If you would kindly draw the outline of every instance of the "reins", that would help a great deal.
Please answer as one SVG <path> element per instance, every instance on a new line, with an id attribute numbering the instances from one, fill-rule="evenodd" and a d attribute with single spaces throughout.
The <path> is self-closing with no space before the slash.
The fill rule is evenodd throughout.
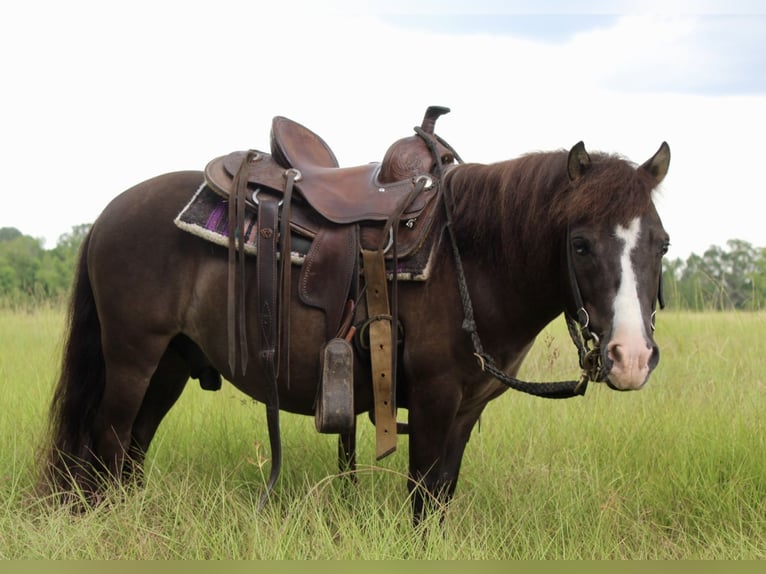
<path id="1" fill-rule="evenodd" d="M 586 394 L 588 380 L 597 380 L 591 378 L 591 370 L 586 370 L 581 355 L 581 364 L 583 371 L 580 380 L 576 381 L 572 380 L 552 382 L 528 382 L 509 375 L 499 368 L 492 357 L 484 350 L 474 317 L 473 307 L 458 246 L 453 227 L 452 214 L 445 197 L 445 208 L 447 220 L 447 229 L 454 258 L 459 290 L 464 313 L 462 327 L 471 337 L 474 353 L 478 360 L 481 370 L 490 374 L 500 382 L 512 389 L 543 398 L 558 399 L 569 398 Z M 600 356 L 597 345 L 585 354 L 590 357 Z M 445 194 L 449 194 L 449 185 L 445 185 Z M 578 349 L 585 347 L 578 344 Z M 567 318 L 568 326 L 571 321 Z"/>
<path id="2" fill-rule="evenodd" d="M 473 306 L 457 241 L 455 236 L 453 219 L 454 201 L 450 183 L 445 181 L 443 167 L 438 154 L 435 141 L 424 132 L 416 127 L 415 131 L 425 142 L 435 159 L 437 175 L 443 187 L 443 195 L 446 218 L 446 225 L 454 260 L 459 291 L 464 314 L 462 329 L 470 335 L 475 355 L 482 371 L 487 372 L 500 382 L 512 389 L 543 398 L 560 399 L 584 395 L 589 381 L 598 381 L 602 371 L 600 349 L 597 337 L 589 331 L 587 321 L 580 320 L 580 332 L 574 322 L 567 314 L 567 324 L 580 356 L 581 376 L 579 380 L 574 380 L 551 382 L 528 382 L 509 375 L 499 368 L 492 357 L 484 350 L 474 317 Z M 578 307 L 583 313 L 578 312 L 578 319 L 587 317 L 580 295 L 569 254 L 570 244 L 569 237 L 567 232 L 568 265 L 570 280 L 576 291 L 574 300 L 579 300 Z M 455 151 L 443 140 L 437 136 L 439 142 L 452 152 L 459 163 L 463 163 Z M 594 346 L 589 348 L 592 341 Z"/>

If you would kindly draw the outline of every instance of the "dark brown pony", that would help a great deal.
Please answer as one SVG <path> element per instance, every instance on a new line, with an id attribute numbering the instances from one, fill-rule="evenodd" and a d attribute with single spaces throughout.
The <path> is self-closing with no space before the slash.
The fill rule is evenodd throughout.
<path id="1" fill-rule="evenodd" d="M 664 142 L 657 153 L 640 167 L 614 155 L 588 154 L 580 143 L 569 151 L 537 153 L 490 165 L 466 164 L 450 167 L 441 183 L 451 198 L 434 228 L 439 236 L 429 278 L 423 283 L 399 282 L 398 311 L 404 337 L 398 361 L 397 402 L 408 410 L 410 486 L 416 520 L 424 511 L 424 502 L 431 493 L 448 500 L 454 492 L 466 443 L 486 404 L 508 388 L 483 369 L 465 325 L 466 313 L 457 269 L 463 268 L 464 290 L 472 302 L 472 320 L 486 353 L 503 372 L 514 376 L 539 332 L 562 312 L 577 318 L 599 344 L 601 376 L 616 390 L 641 389 L 659 360 L 659 352 L 652 336 L 653 316 L 668 238 L 653 204 L 652 192 L 667 172 L 670 154 Z M 172 222 L 204 181 L 199 171 L 164 174 L 135 186 L 114 199 L 96 221 L 82 248 L 70 310 L 68 335 L 60 378 L 52 401 L 50 453 L 46 465 L 46 481 L 61 492 L 77 487 L 97 495 L 104 477 L 120 477 L 139 467 L 162 419 L 177 400 L 190 377 L 210 365 L 244 393 L 264 403 L 266 390 L 252 363 L 244 375 L 231 372 L 227 358 L 227 251 L 178 229 Z M 320 349 L 326 339 L 323 312 L 300 304 L 293 273 L 292 342 L 290 386 L 279 385 L 279 408 L 296 414 L 314 415 Z M 370 373 L 363 359 L 355 362 L 355 413 L 369 412 L 373 405 Z M 248 306 L 253 304 L 254 257 L 247 257 Z"/>

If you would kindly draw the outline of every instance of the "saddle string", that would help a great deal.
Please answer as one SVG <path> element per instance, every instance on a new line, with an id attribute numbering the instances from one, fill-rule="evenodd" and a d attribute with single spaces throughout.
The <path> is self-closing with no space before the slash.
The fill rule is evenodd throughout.
<path id="1" fill-rule="evenodd" d="M 246 371 L 249 356 L 247 339 L 246 320 L 246 289 L 245 266 L 245 232 L 246 198 L 248 178 L 246 170 L 240 181 L 242 188 L 238 192 L 236 197 L 237 207 L 237 219 L 238 251 L 238 259 L 237 263 L 239 271 L 239 275 L 237 287 L 238 291 L 237 296 L 238 303 L 239 341 L 242 374 L 244 375 Z M 247 162 L 255 161 L 255 158 L 260 156 L 256 155 Z"/>
<path id="2" fill-rule="evenodd" d="M 290 389 L 290 312 L 292 275 L 291 270 L 292 266 L 291 257 L 291 235 L 290 224 L 292 213 L 292 195 L 295 182 L 299 182 L 302 178 L 301 172 L 293 167 L 284 172 L 285 184 L 280 230 L 281 249 L 280 253 L 281 263 L 281 292 L 279 306 L 281 318 L 279 322 L 280 334 L 280 343 L 278 347 L 277 377 L 282 369 L 287 388 Z"/>
<path id="3" fill-rule="evenodd" d="M 259 155 L 253 150 L 249 150 L 236 173 L 233 182 L 233 188 L 234 196 L 229 198 L 228 213 L 228 225 L 229 229 L 228 246 L 227 314 L 228 358 L 230 372 L 235 376 L 237 368 L 237 350 L 241 361 L 242 373 L 245 373 L 248 358 L 246 326 L 244 318 L 245 298 L 244 255 L 244 235 L 245 195 L 247 191 L 248 175 L 248 165 Z"/>
<path id="4" fill-rule="evenodd" d="M 260 502 L 261 508 L 266 504 L 281 472 L 282 455 L 279 413 L 278 381 L 281 369 L 288 389 L 290 382 L 290 363 L 289 359 L 290 339 L 290 324 L 291 256 L 291 240 L 290 223 L 294 183 L 301 180 L 302 176 L 300 171 L 294 168 L 284 171 L 285 183 L 282 200 L 277 204 L 277 210 L 281 206 L 281 218 L 278 223 L 279 235 L 276 235 L 277 222 L 274 222 L 274 241 L 280 241 L 281 270 L 279 274 L 278 284 L 274 290 L 274 300 L 277 308 L 272 310 L 273 318 L 266 327 L 267 320 L 262 316 L 260 322 L 264 326 L 263 341 L 269 343 L 261 348 L 262 367 L 266 375 L 267 390 L 266 397 L 266 411 L 272 461 L 268 481 Z"/>

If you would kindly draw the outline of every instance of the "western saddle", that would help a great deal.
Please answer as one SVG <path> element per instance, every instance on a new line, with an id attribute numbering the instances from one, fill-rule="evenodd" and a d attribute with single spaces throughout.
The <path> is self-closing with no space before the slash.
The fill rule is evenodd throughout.
<path id="1" fill-rule="evenodd" d="M 316 424 L 320 432 L 345 432 L 354 427 L 351 336 L 355 305 L 361 296 L 365 297 L 375 404 L 376 452 L 378 460 L 396 449 L 396 415 L 395 386 L 397 329 L 392 318 L 396 316 L 396 272 L 388 273 L 385 262 L 393 263 L 417 251 L 424 244 L 437 212 L 440 179 L 445 168 L 459 160 L 453 149 L 433 133 L 436 119 L 450 109 L 436 106 L 429 107 L 416 134 L 392 143 L 381 162 L 342 168 L 326 141 L 304 126 L 280 115 L 273 119 L 269 154 L 258 150 L 238 151 L 212 160 L 205 168 L 206 185 L 229 201 L 229 359 L 232 372 L 247 365 L 247 347 L 244 326 L 244 250 L 241 245 L 244 210 L 257 210 L 258 240 L 255 284 L 258 292 L 259 360 L 271 383 L 266 413 L 277 420 L 276 375 L 289 377 L 289 330 L 291 233 L 307 238 L 312 242 L 300 271 L 298 295 L 302 303 L 325 311 L 327 344 L 323 357 L 323 378 L 317 406 Z M 278 422 L 268 424 L 272 441 L 272 485 L 279 471 L 273 434 L 278 434 Z M 389 275 L 392 285 L 389 299 Z"/>

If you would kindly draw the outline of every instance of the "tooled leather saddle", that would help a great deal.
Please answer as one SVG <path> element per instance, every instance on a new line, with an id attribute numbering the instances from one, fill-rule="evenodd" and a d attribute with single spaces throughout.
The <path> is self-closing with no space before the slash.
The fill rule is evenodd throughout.
<path id="1" fill-rule="evenodd" d="M 275 390 L 276 371 L 289 377 L 289 346 L 290 264 L 277 265 L 277 260 L 290 261 L 290 235 L 296 234 L 312 242 L 299 272 L 298 291 L 300 302 L 325 311 L 327 341 L 345 337 L 349 326 L 349 311 L 358 302 L 357 279 L 363 277 L 368 317 L 375 319 L 369 326 L 370 348 L 386 349 L 381 353 L 371 353 L 374 391 L 378 459 L 394 451 L 396 438 L 395 375 L 396 340 L 391 345 L 392 317 L 396 316 L 396 271 L 392 273 L 393 286 L 389 305 L 386 262 L 406 257 L 421 248 L 435 220 L 443 168 L 459 159 L 451 148 L 433 133 L 436 119 L 450 109 L 436 106 L 429 107 L 416 134 L 392 143 L 381 162 L 342 168 L 328 144 L 318 135 L 301 124 L 280 116 L 273 118 L 269 153 L 256 150 L 237 151 L 210 161 L 205 169 L 206 185 L 216 193 L 229 199 L 231 223 L 241 222 L 244 210 L 257 210 L 259 231 L 256 286 L 258 291 L 260 332 L 266 333 L 266 370 L 271 371 Z M 244 370 L 247 359 L 246 336 L 235 332 L 244 325 L 244 282 L 238 270 L 244 265 L 244 249 L 237 242 L 243 230 L 230 226 L 229 259 L 229 314 L 230 364 L 233 373 L 239 359 Z"/>

